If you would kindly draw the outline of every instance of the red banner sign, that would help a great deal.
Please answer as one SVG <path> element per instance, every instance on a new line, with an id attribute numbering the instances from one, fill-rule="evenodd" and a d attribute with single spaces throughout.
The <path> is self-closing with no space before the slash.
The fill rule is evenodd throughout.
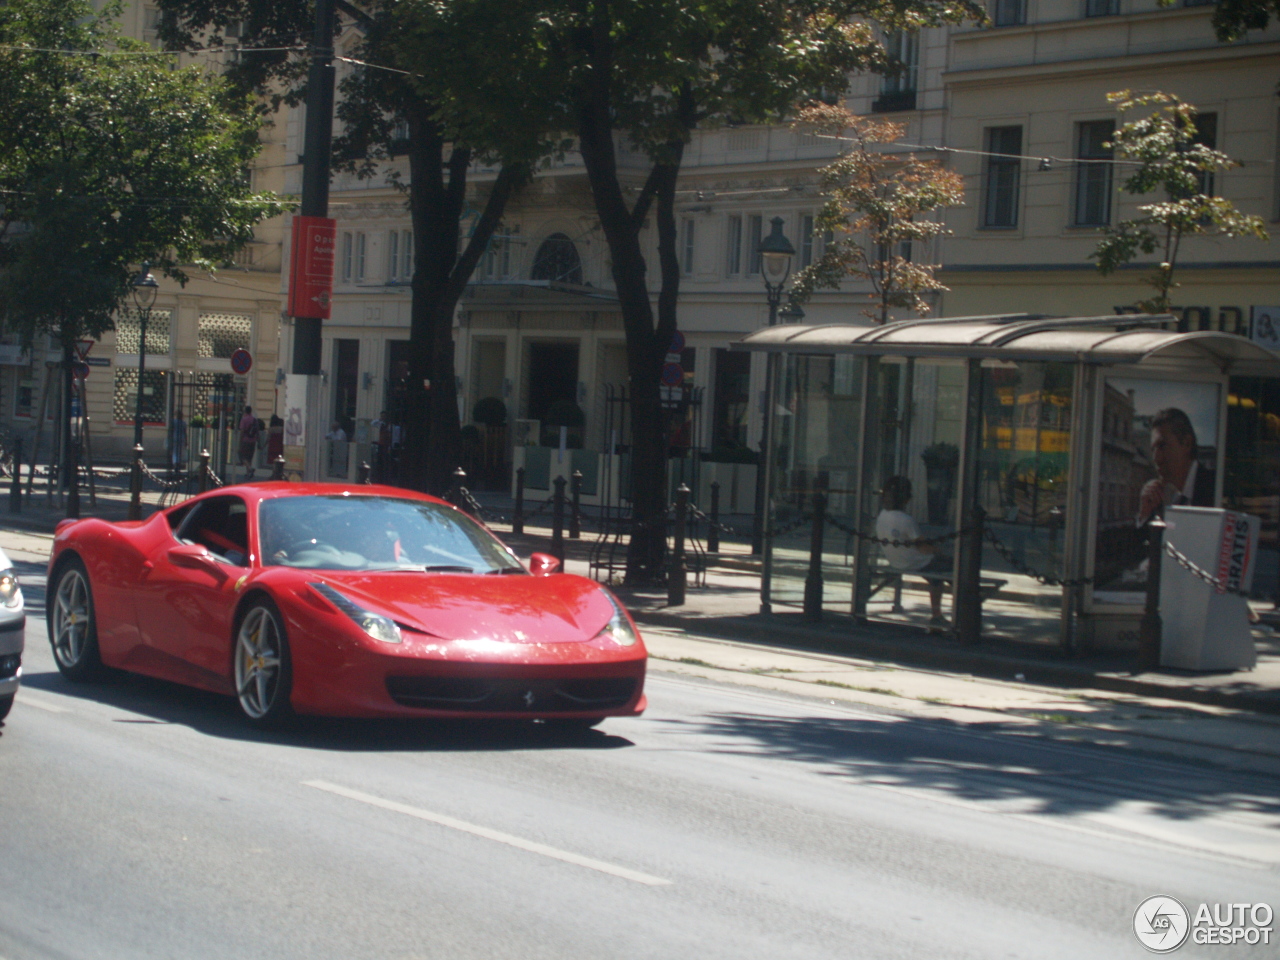
<path id="1" fill-rule="evenodd" d="M 288 312 L 290 316 L 324 320 L 330 317 L 335 259 L 336 233 L 336 221 L 330 218 L 295 216 L 292 225 L 292 249 L 288 303 Z"/>

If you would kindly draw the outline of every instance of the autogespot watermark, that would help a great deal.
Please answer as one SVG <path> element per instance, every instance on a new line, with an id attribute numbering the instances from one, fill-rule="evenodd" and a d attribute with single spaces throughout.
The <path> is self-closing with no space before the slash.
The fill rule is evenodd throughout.
<path id="1" fill-rule="evenodd" d="M 1178 899 L 1165 895 L 1148 897 L 1139 905 L 1133 917 L 1133 929 L 1138 940 L 1149 951 L 1159 954 L 1171 953 L 1181 947 L 1188 939 L 1197 944 L 1271 944 L 1274 913 L 1272 907 L 1265 903 L 1200 903 L 1193 915 Z"/>

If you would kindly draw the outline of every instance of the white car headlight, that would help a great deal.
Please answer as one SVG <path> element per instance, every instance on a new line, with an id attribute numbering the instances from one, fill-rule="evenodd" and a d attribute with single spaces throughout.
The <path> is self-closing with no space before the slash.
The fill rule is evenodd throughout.
<path id="1" fill-rule="evenodd" d="M 614 614 L 597 636 L 609 639 L 621 646 L 627 647 L 635 645 L 639 639 L 628 618 L 619 604 L 609 591 L 602 590 L 614 609 Z"/>
<path id="2" fill-rule="evenodd" d="M 23 600 L 16 573 L 13 569 L 0 570 L 0 605 L 11 608 L 16 608 L 22 605 Z"/>
<path id="3" fill-rule="evenodd" d="M 397 644 L 402 642 L 402 636 L 398 625 L 391 619 L 363 608 L 324 582 L 311 582 L 309 586 L 332 603 L 352 620 L 373 639 L 383 642 Z"/>

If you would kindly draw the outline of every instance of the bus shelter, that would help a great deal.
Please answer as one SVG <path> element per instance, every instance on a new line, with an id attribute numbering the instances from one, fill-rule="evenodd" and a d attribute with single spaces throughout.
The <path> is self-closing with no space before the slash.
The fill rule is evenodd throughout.
<path id="1" fill-rule="evenodd" d="M 761 609 L 785 606 L 920 623 L 975 641 L 983 633 L 1076 649 L 1136 646 L 1147 586 L 1147 524 L 1157 490 L 1164 503 L 1222 506 L 1223 478 L 1234 464 L 1226 443 L 1232 383 L 1276 383 L 1280 356 L 1236 333 L 1182 330 L 1169 314 L 1063 318 L 1023 315 L 897 321 L 883 326 L 787 325 L 761 329 L 732 348 L 769 353 L 765 477 L 768 504 Z M 1274 444 L 1267 447 L 1252 512 L 1280 514 L 1280 419 L 1276 416 Z M 1165 448 L 1170 434 L 1180 443 L 1180 465 Z M 1276 517 L 1262 517 L 1274 546 Z"/>

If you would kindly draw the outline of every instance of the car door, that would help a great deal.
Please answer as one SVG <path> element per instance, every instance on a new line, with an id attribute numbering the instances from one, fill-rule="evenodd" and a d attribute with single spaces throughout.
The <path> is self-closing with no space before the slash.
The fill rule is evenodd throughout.
<path id="1" fill-rule="evenodd" d="M 174 679 L 225 692 L 230 688 L 230 648 L 233 613 L 241 579 L 249 572 L 248 509 L 243 498 L 233 495 L 207 497 L 195 504 L 174 532 L 174 542 L 156 556 L 139 609 L 139 624 L 143 642 L 160 660 L 169 662 L 166 673 Z"/>

